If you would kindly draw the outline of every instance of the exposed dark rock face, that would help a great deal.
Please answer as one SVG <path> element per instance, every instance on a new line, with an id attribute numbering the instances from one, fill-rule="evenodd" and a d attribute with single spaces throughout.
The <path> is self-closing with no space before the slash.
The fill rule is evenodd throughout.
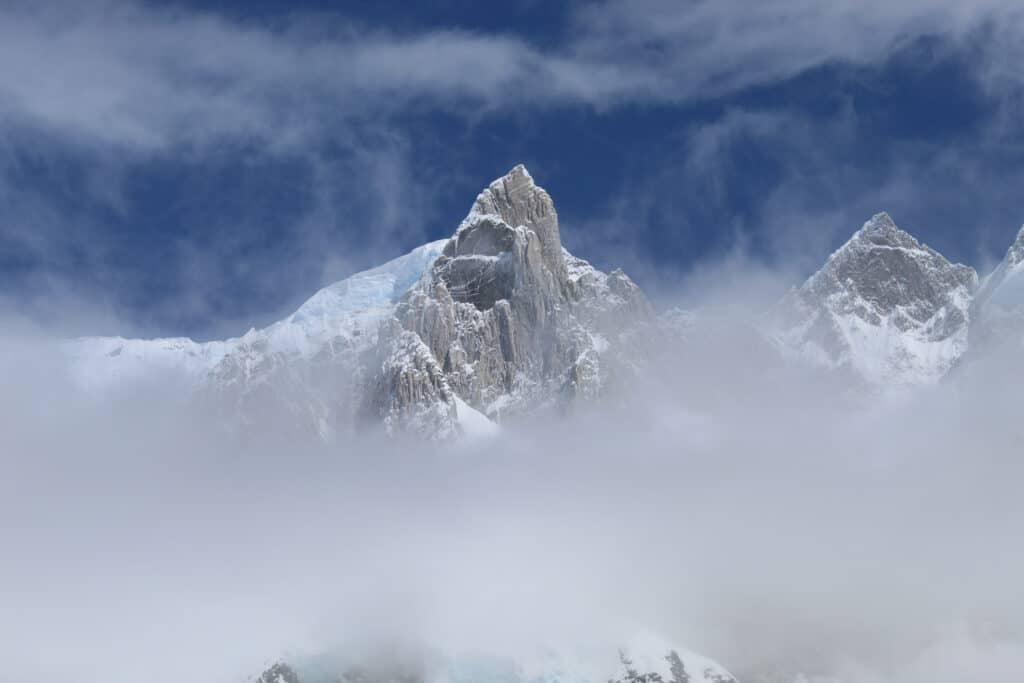
<path id="1" fill-rule="evenodd" d="M 801 295 L 814 301 L 830 300 L 835 303 L 833 310 L 839 314 L 853 314 L 875 325 L 890 317 L 897 330 L 908 331 L 927 324 L 926 337 L 933 340 L 948 338 L 967 322 L 966 310 L 953 298 L 960 292 L 971 293 L 977 284 L 977 276 L 972 268 L 959 264 L 952 264 L 941 255 L 898 228 L 887 214 L 881 213 L 874 217 L 801 288 Z"/>

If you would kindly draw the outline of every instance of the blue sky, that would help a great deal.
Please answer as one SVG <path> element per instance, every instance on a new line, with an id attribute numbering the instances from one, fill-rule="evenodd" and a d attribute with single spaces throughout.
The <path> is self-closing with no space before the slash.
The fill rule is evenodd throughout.
<path id="1" fill-rule="evenodd" d="M 1001 255 L 1024 220 L 1024 117 L 1020 116 L 1024 13 L 1011 2 L 773 0 L 755 4 L 737 1 L 525 2 L 501 7 L 473 2 L 271 2 L 12 2 L 0 9 L 0 307 L 69 333 L 180 334 L 206 338 L 243 332 L 284 315 L 320 286 L 453 231 L 482 185 L 522 161 L 554 197 L 569 249 L 605 268 L 621 265 L 655 296 L 669 293 L 701 265 L 731 259 L 800 276 L 808 274 L 872 214 L 887 209 L 902 226 L 950 257 L 986 270 Z"/>

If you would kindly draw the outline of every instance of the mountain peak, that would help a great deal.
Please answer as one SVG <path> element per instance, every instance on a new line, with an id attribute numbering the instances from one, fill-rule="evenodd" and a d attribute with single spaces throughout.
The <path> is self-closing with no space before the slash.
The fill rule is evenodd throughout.
<path id="1" fill-rule="evenodd" d="M 531 175 L 523 164 L 518 164 L 505 175 L 495 180 L 477 196 L 470 214 L 497 216 L 511 227 L 525 226 L 537 234 L 545 248 L 545 252 L 551 251 L 560 253 L 561 246 L 557 215 L 551 198 L 544 189 L 536 185 Z"/>
<path id="2" fill-rule="evenodd" d="M 898 227 L 889 215 L 881 212 L 872 217 L 801 286 L 783 309 L 784 313 L 795 311 L 789 325 L 790 344 L 807 352 L 808 356 L 836 365 L 848 365 L 870 381 L 912 383 L 935 380 L 948 370 L 966 347 L 969 302 L 977 286 L 977 276 L 972 268 L 951 262 Z"/>
<path id="3" fill-rule="evenodd" d="M 506 174 L 493 180 L 478 196 L 474 204 L 473 211 L 482 214 L 495 213 L 507 218 L 503 211 L 512 208 L 520 208 L 521 204 L 528 203 L 533 199 L 546 198 L 548 204 L 552 203 L 550 198 L 544 190 L 537 186 L 532 176 L 523 164 L 518 164 Z M 514 216 L 507 216 L 509 223 L 515 227 Z"/>
<path id="4" fill-rule="evenodd" d="M 899 228 L 887 213 L 882 212 L 873 216 L 841 247 L 830 257 L 823 268 L 806 282 L 804 288 L 818 288 L 824 285 L 830 289 L 836 287 L 846 288 L 851 286 L 880 291 L 905 292 L 916 283 L 929 282 L 936 277 L 942 280 L 970 285 L 977 276 L 971 268 L 950 262 L 933 249 L 921 243 L 909 233 Z"/>
<path id="5" fill-rule="evenodd" d="M 868 221 L 863 226 L 870 231 L 883 232 L 899 230 L 892 218 L 887 212 L 883 211 L 876 214 Z"/>
<path id="6" fill-rule="evenodd" d="M 445 253 L 449 256 L 472 255 L 496 256 L 511 250 L 517 234 L 523 228 L 521 239 L 534 242 L 542 262 L 556 282 L 561 283 L 566 280 L 566 268 L 563 256 L 557 213 L 550 195 L 536 184 L 524 165 L 518 164 L 503 176 L 493 181 L 477 197 L 468 215 L 457 231 Z"/>
<path id="7" fill-rule="evenodd" d="M 505 177 L 518 176 L 523 176 L 528 179 L 532 182 L 532 177 L 525 165 L 521 163 L 519 163 L 511 169 Z"/>
<path id="8" fill-rule="evenodd" d="M 648 320 L 652 314 L 642 291 L 621 272 L 606 275 L 570 255 L 561 246 L 557 214 L 548 193 L 537 185 L 521 164 L 487 186 L 476 199 L 471 210 L 425 276 L 398 304 L 395 316 L 402 328 L 418 336 L 436 359 L 451 390 L 472 409 L 494 418 L 533 411 L 538 403 L 555 403 L 595 397 L 612 375 L 602 371 L 602 363 L 620 335 L 635 322 Z M 400 400 L 407 404 L 421 403 L 419 396 L 431 395 L 429 387 L 417 388 L 424 378 L 403 370 L 389 386 L 413 386 Z"/>
<path id="9" fill-rule="evenodd" d="M 883 211 L 874 215 L 871 219 L 864 223 L 862 227 L 852 238 L 850 242 L 867 242 L 872 245 L 891 247 L 922 248 L 920 243 L 909 233 L 899 228 L 889 214 Z"/>

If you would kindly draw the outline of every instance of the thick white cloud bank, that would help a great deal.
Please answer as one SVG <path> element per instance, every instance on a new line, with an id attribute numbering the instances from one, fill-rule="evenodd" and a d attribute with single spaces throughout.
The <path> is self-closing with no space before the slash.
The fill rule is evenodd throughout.
<path id="1" fill-rule="evenodd" d="M 1013 358 L 988 358 L 964 379 L 902 395 L 858 396 L 837 380 L 781 366 L 748 337 L 744 309 L 737 303 L 623 395 L 569 416 L 505 425 L 497 437 L 444 446 L 365 438 L 327 447 L 276 434 L 272 419 L 243 441 L 222 436 L 191 406 L 161 386 L 135 386 L 101 404 L 76 392 L 43 334 L 8 335 L 0 355 L 0 502 L 5 558 L 0 570 L 0 651 L 6 681 L 239 681 L 279 655 L 302 658 L 340 647 L 372 649 L 395 638 L 446 651 L 531 652 L 547 647 L 567 652 L 605 652 L 613 663 L 616 649 L 644 631 L 718 660 L 743 681 L 917 683 L 1011 680 L 1024 666 L 1024 605 L 1017 586 L 1024 562 L 1016 531 L 1024 506 L 1021 496 L 1020 370 Z"/>

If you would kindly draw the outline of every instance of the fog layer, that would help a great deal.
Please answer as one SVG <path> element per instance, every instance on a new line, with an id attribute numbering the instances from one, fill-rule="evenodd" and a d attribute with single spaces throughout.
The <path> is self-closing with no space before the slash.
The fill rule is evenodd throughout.
<path id="1" fill-rule="evenodd" d="M 243 440 L 225 435 L 158 382 L 97 400 L 74 389 L 57 349 L 39 332 L 10 334 L 0 348 L 0 516 L 5 553 L 0 569 L 0 680 L 14 683 L 239 681 L 273 659 L 398 638 L 449 651 L 477 649 L 511 655 L 531 647 L 571 648 L 605 643 L 610 651 L 645 630 L 718 660 L 744 681 L 818 681 L 920 683 L 1014 679 L 1024 668 L 1024 553 L 1018 540 L 1024 438 L 1019 419 L 1021 373 L 1013 358 L 989 358 L 959 380 L 911 392 L 856 392 L 841 380 L 780 363 L 753 335 L 742 307 L 704 316 L 699 330 L 615 397 L 564 416 L 508 424 L 499 438 L 442 445 L 365 437 L 328 445 L 277 437 L 272 420 Z"/>

